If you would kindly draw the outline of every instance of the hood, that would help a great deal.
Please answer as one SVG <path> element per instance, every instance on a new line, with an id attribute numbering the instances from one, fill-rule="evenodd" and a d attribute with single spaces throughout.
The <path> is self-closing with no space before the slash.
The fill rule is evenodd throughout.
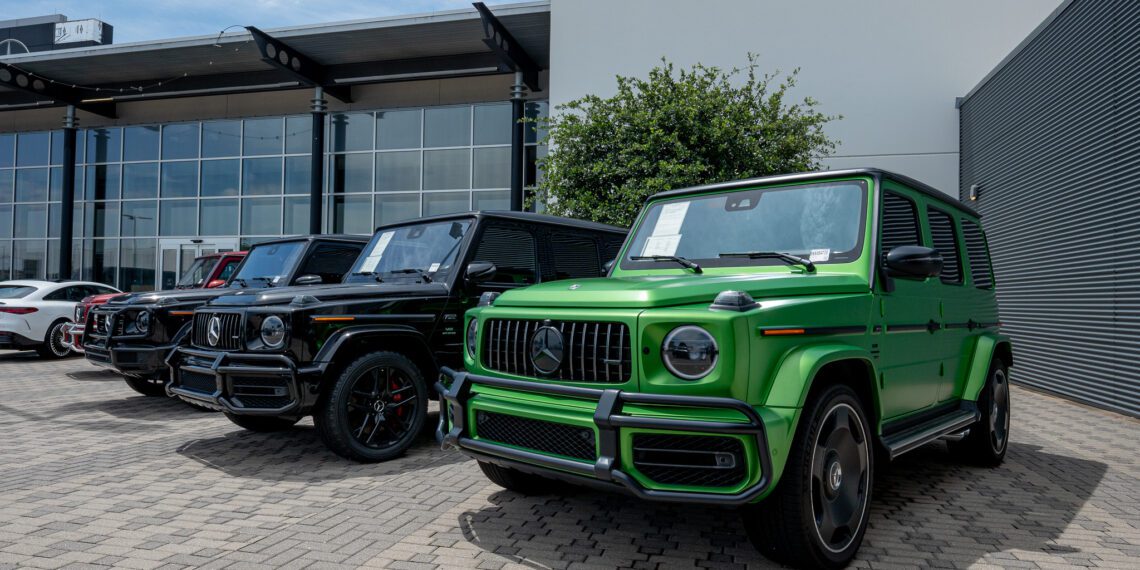
<path id="1" fill-rule="evenodd" d="M 123 293 L 104 293 L 106 294 L 92 295 L 85 298 L 80 302 L 89 305 L 94 305 L 103 304 L 116 297 L 130 295 Z"/>
<path id="2" fill-rule="evenodd" d="M 444 296 L 448 295 L 448 287 L 443 283 L 386 283 L 357 283 L 319 286 L 301 286 L 277 288 L 230 290 L 210 301 L 210 306 L 262 306 L 288 304 L 299 295 L 315 298 L 319 302 L 328 302 L 364 298 L 373 299 L 379 297 L 413 297 Z"/>
<path id="3" fill-rule="evenodd" d="M 737 275 L 662 275 L 566 280 L 546 283 L 506 292 L 494 302 L 496 306 L 541 307 L 651 308 L 701 303 L 711 303 L 718 293 L 728 290 L 743 290 L 758 300 L 791 296 L 826 294 L 852 294 L 869 292 L 869 285 L 862 277 L 846 274 L 765 273 Z"/>
<path id="4" fill-rule="evenodd" d="M 159 304 L 177 304 L 191 302 L 203 302 L 233 290 L 224 288 L 218 289 L 188 289 L 126 294 L 115 297 L 106 302 L 107 306 L 133 306 Z"/>

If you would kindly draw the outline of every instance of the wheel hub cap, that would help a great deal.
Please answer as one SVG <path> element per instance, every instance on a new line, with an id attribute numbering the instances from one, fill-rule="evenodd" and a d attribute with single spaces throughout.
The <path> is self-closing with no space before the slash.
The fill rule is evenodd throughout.
<path id="1" fill-rule="evenodd" d="M 834 461 L 830 465 L 827 472 L 828 474 L 828 483 L 831 491 L 834 492 L 838 490 L 842 483 L 842 467 L 838 461 Z"/>

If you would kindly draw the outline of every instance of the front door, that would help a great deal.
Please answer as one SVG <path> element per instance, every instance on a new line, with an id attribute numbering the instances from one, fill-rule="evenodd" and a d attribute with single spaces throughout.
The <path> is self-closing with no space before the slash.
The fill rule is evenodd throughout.
<path id="1" fill-rule="evenodd" d="M 159 290 L 167 290 L 175 288 L 181 276 L 192 264 L 195 259 L 199 256 L 228 251 L 236 251 L 238 244 L 236 238 L 201 238 L 197 239 L 163 239 L 160 243 L 159 268 Z"/>

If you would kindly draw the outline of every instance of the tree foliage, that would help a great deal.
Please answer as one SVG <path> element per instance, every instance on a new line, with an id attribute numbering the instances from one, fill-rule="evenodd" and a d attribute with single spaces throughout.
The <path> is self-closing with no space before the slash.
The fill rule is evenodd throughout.
<path id="1" fill-rule="evenodd" d="M 660 191 L 719 181 L 818 169 L 818 160 L 832 152 L 837 144 L 823 133 L 824 124 L 841 117 L 822 114 L 811 97 L 789 104 L 788 92 L 795 84 L 798 68 L 776 85 L 776 73 L 759 75 L 756 56 L 749 54 L 747 67 L 728 71 L 699 64 L 677 72 L 665 58 L 645 79 L 617 76 L 617 93 L 608 99 L 592 95 L 561 105 L 546 123 L 550 153 L 539 162 L 545 173 L 535 196 L 553 214 L 625 226 L 630 226 L 647 197 Z"/>

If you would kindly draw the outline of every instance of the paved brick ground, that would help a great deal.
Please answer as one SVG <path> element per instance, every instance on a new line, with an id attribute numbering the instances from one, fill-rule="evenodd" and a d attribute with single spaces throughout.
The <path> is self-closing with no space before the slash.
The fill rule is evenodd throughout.
<path id="1" fill-rule="evenodd" d="M 323 449 L 308 421 L 286 434 L 253 434 L 238 429 L 219 414 L 199 412 L 175 401 L 137 396 L 119 379 L 76 359 L 48 363 L 26 355 L 0 355 L 0 567 L 116 566 L 130 568 L 375 566 L 397 568 L 471 567 L 584 568 L 763 567 L 729 511 L 696 507 L 662 507 L 590 491 L 536 498 L 518 497 L 489 484 L 470 460 L 437 450 L 427 434 L 406 458 L 380 465 L 362 466 L 342 460 Z M 870 528 L 857 567 L 980 566 L 1056 568 L 1078 566 L 1138 568 L 1140 557 L 1140 422 L 1019 389 L 1015 390 L 1013 438 L 1006 465 L 996 471 L 955 465 L 936 444 L 901 459 L 877 484 Z"/>

